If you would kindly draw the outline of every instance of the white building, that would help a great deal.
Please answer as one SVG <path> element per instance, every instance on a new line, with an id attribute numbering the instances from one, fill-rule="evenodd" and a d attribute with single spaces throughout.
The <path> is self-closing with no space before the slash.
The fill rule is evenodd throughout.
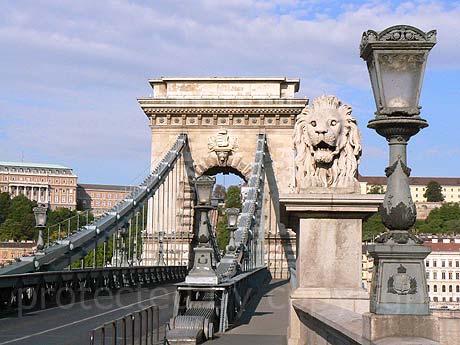
<path id="1" fill-rule="evenodd" d="M 411 195 L 414 202 L 418 203 L 427 201 L 423 195 L 425 194 L 427 184 L 431 181 L 436 181 L 441 185 L 443 194 L 445 198 L 444 202 L 460 202 L 460 178 L 440 177 L 410 177 L 409 179 Z M 374 186 L 382 186 L 384 191 L 386 190 L 386 184 L 387 178 L 380 176 L 359 176 L 358 178 L 361 188 L 361 193 L 365 194 Z"/>
<path id="2" fill-rule="evenodd" d="M 425 245 L 432 247 L 432 252 L 425 261 L 427 281 L 431 308 L 437 308 L 460 309 L 460 237 L 448 238 L 425 238 Z"/>

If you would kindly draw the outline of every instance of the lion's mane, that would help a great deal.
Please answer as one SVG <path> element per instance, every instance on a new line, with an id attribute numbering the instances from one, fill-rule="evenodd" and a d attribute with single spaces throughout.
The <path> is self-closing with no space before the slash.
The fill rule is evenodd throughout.
<path id="1" fill-rule="evenodd" d="M 320 96 L 314 100 L 312 105 L 306 106 L 296 120 L 293 137 L 294 144 L 294 148 L 296 152 L 295 162 L 296 170 L 296 189 L 314 186 L 333 187 L 341 187 L 351 181 L 356 181 L 359 161 L 362 152 L 361 135 L 355 118 L 351 116 L 352 111 L 351 107 L 342 103 L 336 96 Z M 340 134 L 341 138 L 337 138 L 337 141 L 341 146 L 336 148 L 337 153 L 328 169 L 318 166 L 314 158 L 314 148 L 305 129 L 309 122 L 309 116 L 319 110 L 323 111 L 326 109 L 336 109 L 344 121 L 344 125 Z"/>

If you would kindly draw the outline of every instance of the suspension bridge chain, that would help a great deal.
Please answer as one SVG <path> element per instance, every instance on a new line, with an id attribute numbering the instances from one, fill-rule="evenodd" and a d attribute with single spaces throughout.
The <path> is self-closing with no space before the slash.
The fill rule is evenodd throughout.
<path id="1" fill-rule="evenodd" d="M 168 202 L 172 202 L 169 195 L 169 178 L 177 177 L 176 163 L 180 161 L 187 164 L 184 154 L 188 149 L 188 142 L 187 135 L 183 133 L 179 135 L 172 147 L 142 183 L 133 189 L 132 193 L 102 216 L 87 225 L 83 226 L 76 232 L 65 237 L 56 241 L 41 253 L 23 257 L 16 262 L 0 270 L 0 275 L 7 275 L 29 273 L 39 271 L 54 271 L 61 270 L 82 259 L 92 251 L 94 251 L 94 267 L 96 266 L 97 246 L 104 244 L 104 262 L 106 258 L 106 250 L 109 245 L 110 238 L 112 238 L 115 257 L 115 266 L 130 255 L 132 260 L 134 250 L 139 257 L 138 236 L 134 238 L 135 247 L 131 248 L 131 235 L 134 223 L 136 232 L 142 222 L 144 235 L 146 233 L 144 221 L 148 202 L 156 197 L 159 205 L 161 200 L 165 205 L 165 198 L 168 198 Z M 119 244 L 124 242 L 119 240 L 120 230 L 124 230 L 121 235 L 125 237 L 129 235 L 129 249 L 119 250 Z M 181 178 L 186 178 L 190 171 L 186 171 Z M 118 257 L 120 252 L 126 257 Z M 168 188 L 165 187 L 165 181 L 168 181 Z M 142 214 L 141 221 L 137 218 Z M 165 227 L 170 224 L 161 224 Z"/>
<path id="2" fill-rule="evenodd" d="M 216 272 L 221 281 L 231 278 L 237 274 L 239 270 L 247 271 L 259 266 L 263 265 L 263 251 L 261 249 L 260 241 L 264 241 L 264 236 L 258 232 L 263 232 L 263 221 L 264 215 L 262 209 L 263 208 L 265 172 L 264 160 L 266 147 L 266 134 L 258 134 L 257 147 L 251 176 L 248 182 L 247 195 L 244 201 L 241 214 L 239 220 L 238 228 L 235 232 L 235 236 L 236 250 L 227 252 L 218 265 Z"/>

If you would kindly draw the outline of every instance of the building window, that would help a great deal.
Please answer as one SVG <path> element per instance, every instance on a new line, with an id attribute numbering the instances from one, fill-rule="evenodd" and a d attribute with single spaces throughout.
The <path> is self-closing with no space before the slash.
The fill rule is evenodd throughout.
<path id="1" fill-rule="evenodd" d="M 451 285 L 449 285 L 449 292 L 453 292 L 453 286 Z"/>
<path id="2" fill-rule="evenodd" d="M 458 271 L 456 274 L 456 279 L 459 280 L 460 278 L 460 274 Z"/>
<path id="3" fill-rule="evenodd" d="M 460 292 L 460 287 L 458 284 L 456 287 L 456 291 L 457 293 Z"/>
<path id="4" fill-rule="evenodd" d="M 430 285 L 427 285 L 427 291 L 430 292 Z"/>
<path id="5" fill-rule="evenodd" d="M 453 302 L 453 298 L 451 296 L 449 299 L 450 302 Z"/>
<path id="6" fill-rule="evenodd" d="M 428 270 L 426 273 L 426 279 L 427 279 L 431 278 L 428 276 L 430 276 Z"/>
<path id="7" fill-rule="evenodd" d="M 72 203 L 73 201 L 73 197 L 71 196 L 69 196 L 69 203 Z"/>
<path id="8" fill-rule="evenodd" d="M 449 267 L 453 267 L 453 266 L 452 263 L 453 265 L 452 261 L 449 261 L 448 263 Z"/>
<path id="9" fill-rule="evenodd" d="M 437 260 L 433 260 L 433 267 L 437 267 Z"/>
<path id="10" fill-rule="evenodd" d="M 64 203 L 66 202 L 66 197 L 64 196 L 63 195 L 61 199 L 63 204 Z"/>
<path id="11" fill-rule="evenodd" d="M 460 261 L 456 261 L 456 267 L 460 267 Z"/>
<path id="12" fill-rule="evenodd" d="M 449 272 L 449 280 L 452 280 L 453 278 L 453 273 L 451 272 Z"/>
<path id="13" fill-rule="evenodd" d="M 102 201 L 102 206 L 105 207 L 106 206 L 106 202 L 104 201 Z"/>
<path id="14" fill-rule="evenodd" d="M 429 260 L 426 260 L 426 267 L 429 267 Z"/>
<path id="15" fill-rule="evenodd" d="M 56 194 L 55 199 L 55 203 L 58 203 L 59 202 L 59 198 Z"/>
<path id="16" fill-rule="evenodd" d="M 445 260 L 442 260 L 441 262 L 441 266 L 443 267 L 447 267 L 445 266 L 446 264 Z"/>
<path id="17" fill-rule="evenodd" d="M 434 285 L 433 287 L 433 291 L 436 292 L 437 292 L 437 285 Z"/>
<path id="18" fill-rule="evenodd" d="M 446 279 L 446 275 L 445 272 L 442 272 L 441 275 L 441 279 L 445 280 Z"/>
<path id="19" fill-rule="evenodd" d="M 433 297 L 433 301 L 435 302 L 438 302 L 438 297 Z"/>
<path id="20" fill-rule="evenodd" d="M 444 285 L 442 285 L 442 292 L 446 292 L 446 286 Z"/>
<path id="21" fill-rule="evenodd" d="M 112 202 L 110 201 L 108 201 L 108 206 L 111 207 L 112 206 Z"/>

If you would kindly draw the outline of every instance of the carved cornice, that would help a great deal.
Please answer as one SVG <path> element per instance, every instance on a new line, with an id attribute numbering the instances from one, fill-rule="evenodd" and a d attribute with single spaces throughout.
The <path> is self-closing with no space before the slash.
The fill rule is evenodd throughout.
<path id="1" fill-rule="evenodd" d="M 380 32 L 369 30 L 363 33 L 360 45 L 361 57 L 365 58 L 370 53 L 371 49 L 383 49 L 392 46 L 400 46 L 409 49 L 429 49 L 436 44 L 436 30 L 427 31 L 426 33 L 415 27 L 407 25 L 396 25 L 388 28 Z"/>

